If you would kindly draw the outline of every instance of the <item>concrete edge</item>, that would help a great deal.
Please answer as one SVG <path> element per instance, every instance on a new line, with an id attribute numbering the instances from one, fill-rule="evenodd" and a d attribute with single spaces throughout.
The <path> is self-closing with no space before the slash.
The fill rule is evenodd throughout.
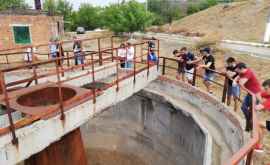
<path id="1" fill-rule="evenodd" d="M 154 94 L 152 95 L 157 95 L 161 97 L 166 101 L 168 102 L 175 107 L 176 107 L 176 109 L 181 111 L 189 116 L 191 116 L 193 120 L 197 123 L 201 130 L 204 134 L 206 139 L 205 141 L 205 145 L 204 160 L 203 165 L 211 165 L 212 161 L 212 155 L 213 139 L 212 137 L 206 128 L 195 115 L 191 113 L 184 109 L 183 109 L 177 105 L 174 104 L 170 97 L 164 97 L 166 96 L 159 94 L 161 93 L 154 91 L 156 90 L 144 89 L 145 91 Z"/>

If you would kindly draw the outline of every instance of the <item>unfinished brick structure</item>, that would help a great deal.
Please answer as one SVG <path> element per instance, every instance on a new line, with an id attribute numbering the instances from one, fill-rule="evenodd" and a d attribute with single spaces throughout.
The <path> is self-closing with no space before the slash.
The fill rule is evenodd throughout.
<path id="1" fill-rule="evenodd" d="M 7 48 L 11 48 L 23 45 L 34 44 L 38 44 L 47 43 L 51 37 L 56 37 L 62 35 L 64 32 L 64 22 L 62 16 L 50 16 L 45 12 L 37 10 L 28 10 L 17 9 L 15 10 L 8 10 L 0 12 L 0 49 Z"/>

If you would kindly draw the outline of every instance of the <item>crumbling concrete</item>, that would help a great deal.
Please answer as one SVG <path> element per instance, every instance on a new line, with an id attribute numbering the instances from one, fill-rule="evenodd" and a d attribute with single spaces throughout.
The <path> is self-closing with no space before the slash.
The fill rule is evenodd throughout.
<path id="1" fill-rule="evenodd" d="M 91 120 L 81 128 L 85 144 L 86 149 L 90 158 L 92 154 L 102 157 L 101 153 L 92 153 L 95 152 L 106 151 L 110 153 L 114 153 L 132 155 L 142 161 L 147 165 L 162 165 L 166 164 L 171 165 L 179 164 L 206 165 L 218 165 L 223 164 L 243 145 L 243 132 L 240 124 L 236 116 L 224 105 L 213 97 L 189 85 L 160 77 L 160 79 L 154 81 L 143 90 L 130 98 L 107 109 L 93 120 Z M 90 162 L 100 163 L 101 161 L 104 165 L 112 163 L 111 159 L 106 161 L 106 155 L 104 159 L 100 160 L 92 158 Z M 127 165 L 133 165 L 132 163 Z"/>

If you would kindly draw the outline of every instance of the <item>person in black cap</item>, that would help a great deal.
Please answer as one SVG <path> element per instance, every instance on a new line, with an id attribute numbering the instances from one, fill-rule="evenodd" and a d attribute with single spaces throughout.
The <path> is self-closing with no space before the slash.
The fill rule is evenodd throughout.
<path id="1" fill-rule="evenodd" d="M 204 63 L 204 64 L 199 66 L 199 68 L 203 68 L 205 69 L 204 78 L 204 84 L 206 88 L 208 93 L 212 94 L 213 93 L 211 87 L 211 81 L 215 80 L 214 79 L 215 62 L 215 58 L 214 57 L 211 53 L 210 48 L 207 47 L 201 50 L 201 51 L 203 55 L 202 61 L 203 59 Z"/>

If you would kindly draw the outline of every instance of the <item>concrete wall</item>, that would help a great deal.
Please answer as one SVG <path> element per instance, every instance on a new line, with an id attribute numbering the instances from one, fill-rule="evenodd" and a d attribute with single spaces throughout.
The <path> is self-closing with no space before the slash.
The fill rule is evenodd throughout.
<path id="1" fill-rule="evenodd" d="M 144 91 L 139 93 L 107 109 L 101 114 L 97 116 L 81 127 L 81 129 L 86 149 L 90 158 L 94 151 L 104 150 L 132 155 L 138 158 L 148 165 L 185 165 L 183 164 L 201 165 L 204 161 L 205 141 L 205 137 L 204 133 L 196 123 L 191 116 L 188 116 L 180 110 L 175 109 L 170 103 L 158 98 L 159 96 L 148 93 L 147 96 Z M 95 162 L 97 164 L 101 162 L 106 162 L 106 160 L 100 160 L 90 159 L 89 164 Z M 106 159 L 106 155 L 99 155 L 105 159 Z M 128 165 L 133 165 L 132 163 Z"/>
<path id="2" fill-rule="evenodd" d="M 162 77 L 155 81 L 148 86 L 145 90 L 156 94 L 164 97 L 175 106 L 176 106 L 190 114 L 199 120 L 206 128 L 212 137 L 214 145 L 212 156 L 212 164 L 223 164 L 237 151 L 241 148 L 244 142 L 243 137 L 243 130 L 239 121 L 238 117 L 232 112 L 223 104 L 218 100 L 202 91 L 187 84 L 177 81 L 167 79 Z M 214 148 L 219 148 L 219 151 Z"/>
<path id="3" fill-rule="evenodd" d="M 32 44 L 41 44 L 48 43 L 51 37 L 55 37 L 55 36 L 59 35 L 63 35 L 64 31 L 63 21 L 63 17 L 53 16 L 48 16 L 44 14 L 36 15 L 20 15 L 4 14 L 0 14 L 0 49 L 12 48 L 16 46 L 21 46 L 17 44 L 15 44 L 13 33 L 13 27 L 11 27 L 15 24 L 28 25 L 29 27 L 30 32 L 30 36 L 32 39 Z M 60 26 L 60 32 L 58 35 L 57 31 L 57 22 L 59 22 Z"/>
<path id="4" fill-rule="evenodd" d="M 41 151 L 52 143 L 60 139 L 62 136 L 79 127 L 104 109 L 119 102 L 120 101 L 124 100 L 145 87 L 152 81 L 157 78 L 158 74 L 156 66 L 150 68 L 150 74 L 147 78 L 147 70 L 143 71 L 136 75 L 136 82 L 137 83 L 133 84 L 133 76 L 119 83 L 120 89 L 118 93 L 116 90 L 116 85 L 108 89 L 101 95 L 97 99 L 96 105 L 95 103 L 94 105 L 92 100 L 87 101 L 65 112 L 65 122 L 60 120 L 60 115 L 50 118 L 46 120 L 40 120 L 28 126 L 16 130 L 16 134 L 18 138 L 19 142 L 19 146 L 14 146 L 11 142 L 11 135 L 7 134 L 0 137 L 0 164 L 10 165 L 18 163 L 28 158 L 32 155 Z M 88 77 L 86 78 L 90 81 Z M 77 84 L 72 84 L 75 86 Z"/>

